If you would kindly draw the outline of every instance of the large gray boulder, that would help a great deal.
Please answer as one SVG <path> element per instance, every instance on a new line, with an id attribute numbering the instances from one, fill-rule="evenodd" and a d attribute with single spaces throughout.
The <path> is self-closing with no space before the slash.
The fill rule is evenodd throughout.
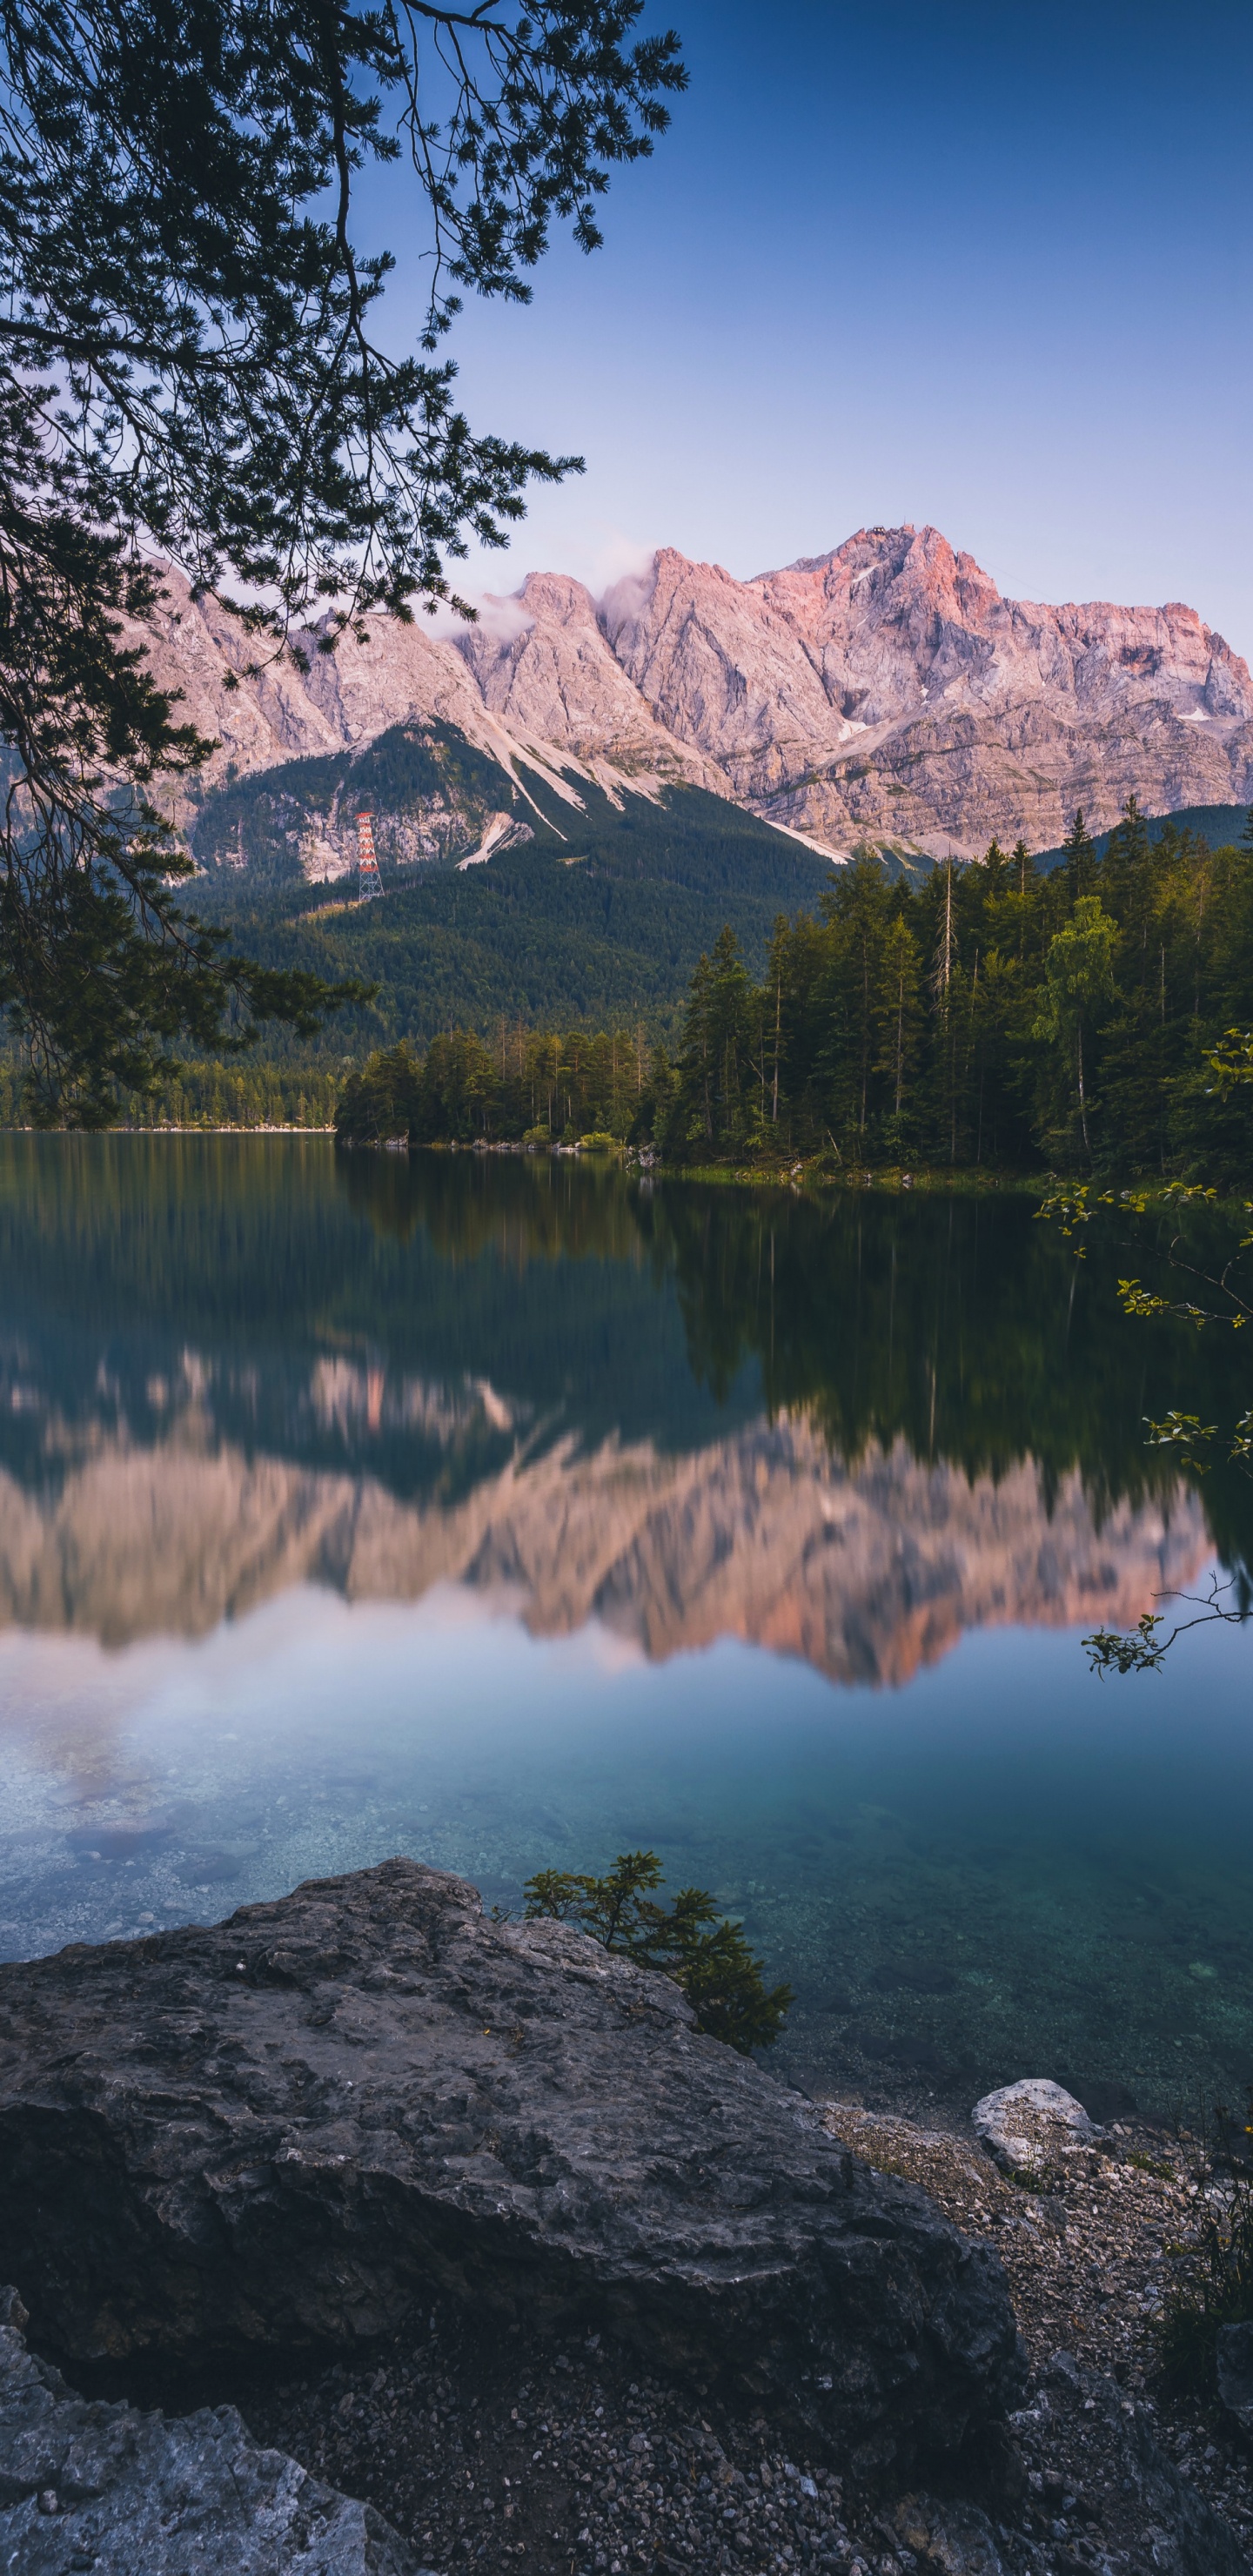
<path id="1" fill-rule="evenodd" d="M 421 2576 L 409 2548 L 374 2509 L 321 2484 L 284 2454 L 257 2446 L 232 2406 L 205 2409 L 176 2422 L 122 2403 L 85 2401 L 25 2348 L 26 2312 L 11 2287 L 0 2289 L 0 2566 L 24 2576 L 67 2576 L 67 2571 L 93 2570 L 96 2576 Z"/>
<path id="2" fill-rule="evenodd" d="M 238 1912 L 228 1921 L 0 1969 L 0 2274 L 17 2280 L 43 2342 L 64 2357 L 192 2356 L 349 2345 L 395 2327 L 436 2288 L 501 2323 L 608 2328 L 636 2342 L 651 2362 L 752 2397 L 863 2463 L 952 2450 L 1001 2414 L 1017 2385 L 1016 2332 L 1002 2268 L 992 2251 L 962 2238 L 915 2187 L 874 2173 L 823 2131 L 809 2103 L 697 2029 L 676 1985 L 617 1958 L 562 1923 L 492 1924 L 465 1882 L 402 1859 Z"/>

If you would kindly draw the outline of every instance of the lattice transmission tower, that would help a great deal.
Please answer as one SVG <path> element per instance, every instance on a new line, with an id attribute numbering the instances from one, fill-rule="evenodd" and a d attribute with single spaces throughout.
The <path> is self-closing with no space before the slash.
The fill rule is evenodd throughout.
<path id="1" fill-rule="evenodd" d="M 358 854 L 358 901 L 366 901 L 382 894 L 383 890 L 373 842 L 372 815 L 368 812 L 361 812 L 356 819 Z"/>

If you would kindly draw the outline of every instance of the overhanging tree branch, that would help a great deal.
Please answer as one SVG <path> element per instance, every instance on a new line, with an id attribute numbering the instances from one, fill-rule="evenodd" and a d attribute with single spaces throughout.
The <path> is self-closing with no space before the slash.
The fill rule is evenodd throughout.
<path id="1" fill-rule="evenodd" d="M 114 1083 L 150 1084 L 178 1036 L 237 1045 L 264 1009 L 306 1027 L 333 997 L 288 988 L 238 961 L 174 899 L 190 868 L 155 803 L 154 785 L 200 767 L 210 752 L 146 678 L 121 624 L 151 614 L 159 552 L 235 610 L 259 654 L 326 650 L 375 608 L 403 618 L 453 596 L 447 568 L 470 544 L 504 545 L 533 479 L 557 481 L 581 462 L 473 430 L 454 402 L 455 366 L 430 362 L 460 303 L 449 287 L 522 300 L 557 220 L 588 250 L 601 239 L 593 214 L 613 167 L 647 155 L 685 78 L 674 34 L 635 38 L 642 0 L 549 0 L 468 11 L 382 0 L 0 0 L 0 727 L 8 769 L 0 847 L 0 1004 L 30 1049 L 40 1115 L 102 1117 Z M 396 163 L 406 145 L 424 213 L 431 288 L 418 351 L 391 354 L 373 320 L 393 264 L 388 253 L 361 256 L 352 237 L 353 187 L 367 162 Z"/>

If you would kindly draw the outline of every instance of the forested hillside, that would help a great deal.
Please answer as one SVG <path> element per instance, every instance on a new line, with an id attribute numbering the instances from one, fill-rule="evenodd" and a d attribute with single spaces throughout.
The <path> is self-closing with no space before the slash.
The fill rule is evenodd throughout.
<path id="1" fill-rule="evenodd" d="M 401 1035 L 422 1043 L 443 1027 L 489 1030 L 500 1020 L 573 1020 L 595 1027 L 615 1018 L 644 1019 L 652 1031 L 669 1029 L 700 954 L 728 921 L 759 972 L 778 911 L 814 902 L 834 868 L 809 850 L 696 788 L 675 788 L 661 807 L 633 795 L 619 815 L 605 798 L 564 849 L 538 838 L 494 853 L 484 866 L 382 872 L 383 902 L 336 902 L 334 889 L 304 889 L 232 911 L 236 942 L 269 966 L 306 966 L 317 974 L 376 978 L 376 1001 L 333 1019 L 314 1061 L 335 1061 Z"/>
<path id="2" fill-rule="evenodd" d="M 1132 801 L 1101 858 L 1077 817 L 1058 868 L 1042 876 L 1022 844 L 1008 857 L 994 842 L 981 862 L 936 867 L 922 885 L 891 879 L 877 859 L 860 858 L 825 887 L 816 908 L 777 919 L 763 972 L 751 972 L 733 928 L 725 926 L 692 975 L 677 1045 L 645 1051 L 639 1038 L 501 1029 L 493 1045 L 466 1031 L 436 1039 L 423 1057 L 405 1046 L 380 1054 L 345 1089 L 339 1128 L 348 1142 L 407 1131 L 416 1141 L 575 1136 L 598 1129 L 654 1148 L 671 1164 L 825 1156 L 832 1169 L 879 1161 L 1071 1168 L 1147 1176 L 1187 1171 L 1202 1155 L 1207 1178 L 1243 1184 L 1251 1171 L 1247 1104 L 1217 1100 L 1205 1054 L 1231 1029 L 1253 1023 L 1253 832 L 1237 847 L 1214 850 L 1200 834 L 1169 824 L 1152 837 Z"/>
<path id="3" fill-rule="evenodd" d="M 571 778 L 576 804 L 528 768 L 523 792 L 513 777 L 450 727 L 395 728 L 357 757 L 299 761 L 235 783 L 208 799 L 196 829 L 196 851 L 214 866 L 195 886 L 196 907 L 229 923 L 237 945 L 269 965 L 377 981 L 376 1002 L 338 1015 L 309 1061 L 329 1066 L 402 1035 L 420 1043 L 456 1024 L 485 1033 L 507 1019 L 589 1024 L 642 1019 L 654 1034 L 672 1028 L 695 964 L 725 923 L 731 923 L 754 970 L 760 972 L 778 910 L 813 903 L 833 873 L 831 862 L 720 797 L 680 784 L 655 797 L 626 790 L 617 802 L 585 777 Z M 372 811 L 384 895 L 359 906 L 355 877 L 341 884 L 307 882 L 300 855 L 355 847 L 348 826 L 358 802 Z M 520 836 L 482 862 L 465 864 L 496 816 Z M 242 853 L 244 870 L 225 865 Z"/>
<path id="4" fill-rule="evenodd" d="M 327 900 L 333 889 L 275 884 L 237 926 L 268 960 L 379 979 L 377 1000 L 341 1014 L 315 1046 L 177 1067 L 150 1097 L 120 1104 L 131 1123 L 339 1126 L 346 1139 L 567 1141 L 595 1132 L 654 1149 L 670 1166 L 825 1158 L 832 1172 L 881 1163 L 1161 1176 L 1199 1172 L 1239 1188 L 1252 1177 L 1247 1106 L 1217 1097 L 1205 1055 L 1229 1029 L 1253 1026 L 1253 824 L 1238 845 L 1212 847 L 1213 818 L 1146 825 L 1133 803 L 1103 849 L 1077 824 L 1047 873 L 1023 847 L 911 875 L 868 855 L 839 870 L 719 799 L 688 787 L 614 806 L 584 783 L 579 850 L 534 835 L 475 867 L 384 865 L 383 901 Z M 0 1065 L 0 1121 L 20 1121 L 20 1066 Z M 271 772 L 246 793 L 279 793 Z"/>
<path id="5" fill-rule="evenodd" d="M 437 1032 L 468 1028 L 499 1047 L 499 1027 L 629 1028 L 674 1045 L 692 972 L 725 927 L 734 931 L 749 977 L 762 977 L 779 913 L 814 912 L 836 875 L 828 861 L 726 801 L 691 786 L 671 785 L 660 799 L 628 792 L 617 803 L 582 775 L 565 780 L 580 801 L 571 805 L 533 769 L 523 782 L 449 726 L 396 726 L 357 754 L 299 761 L 234 782 L 209 796 L 196 826 L 196 850 L 211 872 L 195 884 L 196 907 L 230 924 L 236 943 L 269 964 L 376 982 L 374 1003 L 338 1013 L 314 1048 L 280 1041 L 276 1064 L 331 1072 L 403 1037 L 422 1048 Z M 1212 808 L 1135 828 L 1159 845 L 1164 878 L 1244 828 L 1245 808 Z M 310 883 L 304 871 L 312 853 L 347 868 L 358 805 L 371 810 L 385 899 L 358 905 L 355 878 Z M 881 875 L 904 878 L 923 907 L 914 924 L 924 983 L 932 965 L 929 918 L 936 882 L 931 863 L 881 851 Z M 518 836 L 480 863 L 463 864 L 497 819 Z M 956 912 L 960 964 L 971 910 L 972 881 Z M 1037 857 L 1035 875 L 1052 875 L 1066 850 Z M 1087 845 L 1103 865 L 1111 834 Z M 983 945 L 998 945 L 997 924 L 983 924 Z"/>

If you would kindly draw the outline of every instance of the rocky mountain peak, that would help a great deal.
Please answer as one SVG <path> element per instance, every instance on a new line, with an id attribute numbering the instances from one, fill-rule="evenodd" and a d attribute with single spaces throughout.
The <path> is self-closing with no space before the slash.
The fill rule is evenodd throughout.
<path id="1" fill-rule="evenodd" d="M 846 850 L 864 836 L 901 838 L 933 853 L 979 850 L 993 833 L 1043 846 L 1060 839 L 1078 802 L 1101 827 L 1115 819 L 1128 793 L 1159 812 L 1190 802 L 1245 802 L 1251 781 L 1253 686 L 1247 666 L 1190 607 L 1121 607 L 1100 601 L 1051 607 L 1004 597 L 989 573 L 934 526 L 862 529 L 834 550 L 739 584 L 723 570 L 661 550 L 651 587 L 638 584 L 628 602 L 606 602 L 605 628 L 616 655 L 670 730 L 716 759 L 735 794 L 764 815 Z"/>
<path id="2" fill-rule="evenodd" d="M 569 626 L 591 628 L 600 631 L 596 600 L 584 584 L 571 576 L 548 572 L 532 572 L 527 575 L 516 597 L 524 609 L 536 619 L 547 619 Z"/>
<path id="3" fill-rule="evenodd" d="M 306 674 L 287 656 L 250 675 L 247 648 L 223 610 L 195 602 L 176 573 L 148 641 L 158 681 L 181 690 L 189 715 L 222 744 L 215 768 L 259 769 L 292 757 L 362 745 L 397 723 L 451 723 L 500 758 L 585 765 L 614 794 L 629 786 L 654 795 L 669 781 L 701 785 L 843 856 L 867 839 L 931 854 L 975 854 L 993 837 L 1055 846 L 1080 803 L 1092 829 L 1110 825 L 1131 793 L 1147 811 L 1248 801 L 1253 793 L 1253 681 L 1244 662 L 1190 605 L 1044 604 L 1002 596 L 993 577 L 934 526 L 863 527 L 834 549 L 744 581 L 666 546 L 597 601 L 580 581 L 533 571 L 512 598 L 486 600 L 479 621 L 451 638 L 373 618 L 330 657 L 315 653 Z"/>

